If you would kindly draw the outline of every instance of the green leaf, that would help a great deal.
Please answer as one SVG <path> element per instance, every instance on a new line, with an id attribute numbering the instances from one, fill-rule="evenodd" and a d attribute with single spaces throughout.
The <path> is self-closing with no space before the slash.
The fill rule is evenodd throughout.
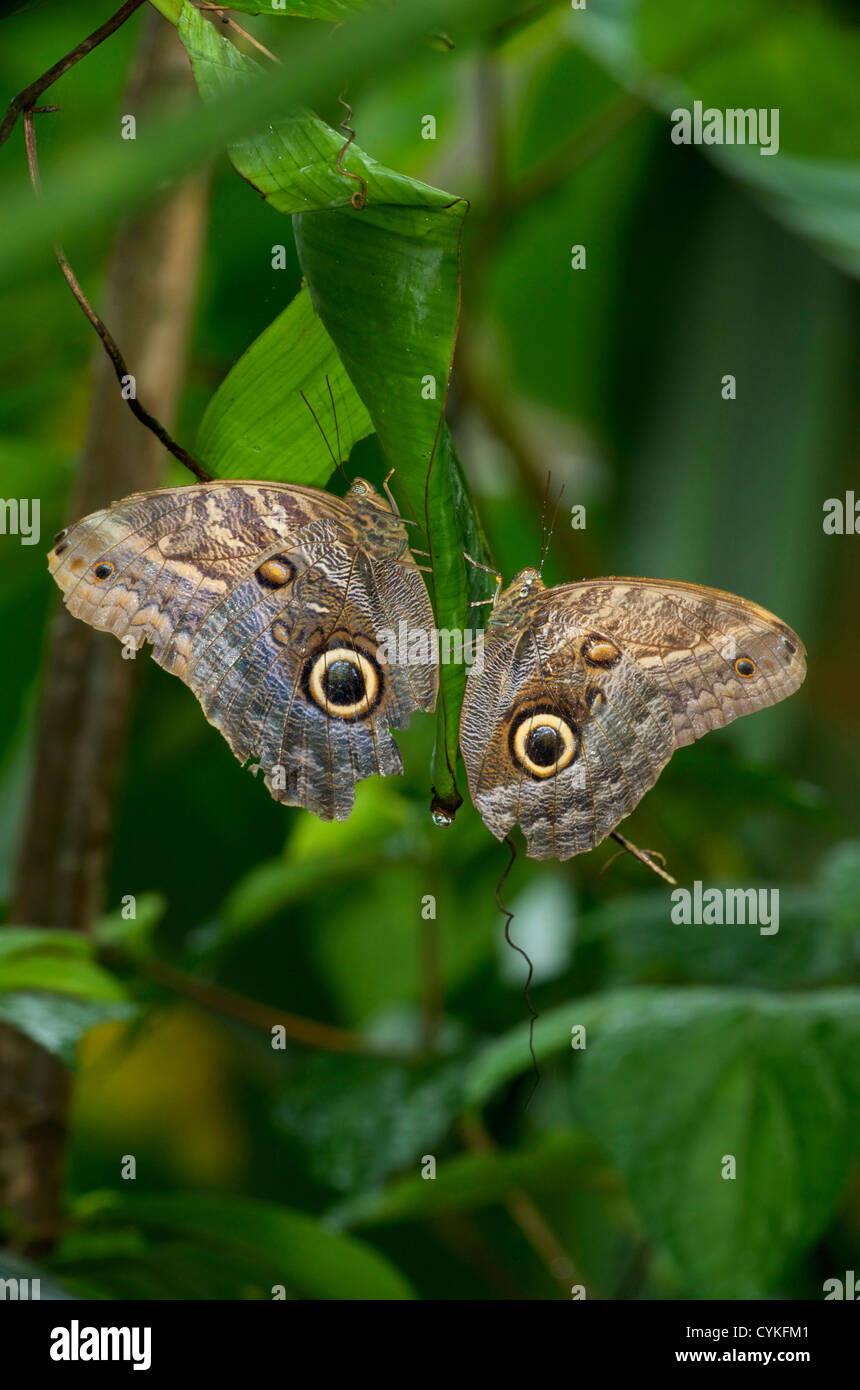
<path id="1" fill-rule="evenodd" d="M 125 992 L 117 980 L 93 960 L 93 940 L 78 933 L 34 928 L 5 928 L 0 933 L 0 993 L 24 990 L 44 990 L 88 1000 L 123 1000 Z"/>
<path id="2" fill-rule="evenodd" d="M 322 487 L 335 468 L 329 448 L 334 452 L 339 434 L 342 461 L 348 459 L 353 444 L 373 432 L 373 426 L 304 287 L 290 304 L 250 346 L 225 379 L 207 407 L 197 437 L 196 452 L 212 475 L 219 478 L 280 479 Z M 300 392 L 305 395 L 328 439 L 328 445 Z M 332 399 L 336 410 L 336 427 L 332 414 Z"/>
<path id="3" fill-rule="evenodd" d="M 787 8 L 777 0 L 726 0 L 715 19 L 714 6 L 703 0 L 685 5 L 682 19 L 673 0 L 624 0 L 622 4 L 569 17 L 569 35 L 601 61 L 624 85 L 665 114 L 698 101 L 706 108 L 776 109 L 779 113 L 779 151 L 765 156 L 758 149 L 735 145 L 700 145 L 700 151 L 730 176 L 744 182 L 770 213 L 809 239 L 846 272 L 860 276 L 860 121 L 856 99 L 856 73 L 860 47 L 856 31 L 822 7 Z"/>
<path id="4" fill-rule="evenodd" d="M 86 1001 L 58 994 L 17 992 L 0 995 L 0 1021 L 9 1024 L 57 1057 L 68 1067 L 75 1067 L 78 1042 L 91 1028 L 107 1022 L 127 1020 L 133 1017 L 137 1011 L 136 1006 L 128 1001 L 90 1000 Z"/>
<path id="5" fill-rule="evenodd" d="M 229 9 L 239 12 L 280 16 L 288 16 L 326 20 L 335 22 L 343 20 L 353 13 L 369 8 L 373 0 L 234 0 Z"/>
<path id="6" fill-rule="evenodd" d="M 801 889 L 788 886 L 779 888 L 777 939 L 749 925 L 681 925 L 671 921 L 669 890 L 648 891 L 605 903 L 583 919 L 577 945 L 585 949 L 597 940 L 605 945 L 611 978 L 615 981 L 682 983 L 734 983 L 741 978 L 747 986 L 766 988 L 808 987 L 817 983 L 849 983 L 853 978 L 853 953 L 851 939 L 830 922 L 825 891 L 816 887 Z M 708 887 L 722 887 L 717 881 L 708 880 Z"/>
<path id="7" fill-rule="evenodd" d="M 401 1179 L 391 1184 L 384 1192 L 364 1194 L 342 1203 L 328 1217 L 341 1225 L 352 1227 L 427 1219 L 443 1213 L 480 1209 L 501 1202 L 512 1188 L 538 1193 L 569 1189 L 571 1182 L 586 1188 L 598 1173 L 605 1179 L 606 1168 L 593 1139 L 582 1131 L 555 1131 L 543 1135 L 535 1142 L 517 1151 L 461 1155 L 440 1163 L 432 1180 L 417 1176 Z"/>
<path id="8" fill-rule="evenodd" d="M 0 970 L 5 961 L 14 957 L 42 950 L 88 957 L 92 956 L 92 943 L 85 934 L 67 929 L 55 929 L 32 927 L 5 926 L 0 929 Z"/>
<path id="9" fill-rule="evenodd" d="M 467 548 L 479 562 L 487 559 L 483 535 L 443 418 L 459 317 L 459 251 L 466 201 L 382 167 L 353 143 L 345 150 L 345 137 L 308 112 L 299 111 L 281 117 L 262 132 L 233 146 L 230 154 L 237 171 L 280 211 L 292 214 L 299 257 L 314 306 L 370 416 L 387 459 L 396 470 L 395 486 L 410 520 L 423 516 L 431 554 L 438 628 L 462 632 L 470 623 L 469 591 L 487 591 L 482 577 L 466 576 L 462 552 Z M 209 104 L 225 100 L 238 86 L 257 79 L 258 68 L 186 4 L 179 27 L 202 94 Z M 442 675 L 433 776 L 437 803 L 452 814 L 460 801 L 455 778 L 464 669 L 446 665 Z M 366 201 L 359 211 L 350 202 L 362 185 Z M 359 177 L 350 179 L 337 169 L 339 156 L 343 167 Z"/>
<path id="10" fill-rule="evenodd" d="M 349 43 L 333 44 L 326 29 L 312 32 L 302 44 L 300 57 L 280 67 L 270 63 L 261 80 L 212 107 L 203 121 L 196 110 L 179 119 L 168 111 L 148 125 L 148 137 L 132 152 L 124 141 L 120 150 L 113 130 L 96 134 L 65 155 L 61 170 L 45 172 L 43 200 L 36 204 L 26 180 L 8 201 L 0 241 L 0 277 L 14 277 L 22 264 L 29 264 L 58 237 L 69 237 L 77 230 L 99 226 L 125 206 L 140 206 L 154 190 L 163 189 L 168 181 L 270 116 L 271 108 L 312 99 L 321 92 L 339 92 L 348 78 L 355 83 L 395 62 L 403 68 L 432 61 L 428 49 L 419 43 L 428 30 L 448 27 L 456 17 L 459 37 L 479 31 L 481 17 L 497 8 L 490 0 L 429 0 L 420 7 L 397 5 L 379 12 L 357 13 L 350 21 Z M 175 0 L 158 0 L 158 8 L 175 22 L 178 8 Z"/>
<path id="11" fill-rule="evenodd" d="M 283 1284 L 294 1296 L 321 1299 L 407 1299 L 414 1296 L 407 1282 L 382 1254 L 352 1237 L 329 1230 L 312 1218 L 282 1206 L 243 1198 L 195 1193 L 126 1197 L 106 1192 L 90 1194 L 78 1204 L 77 1215 L 91 1228 L 139 1227 L 147 1235 L 165 1238 L 185 1237 L 209 1250 L 213 1260 L 240 1257 L 250 1262 L 265 1285 Z"/>
<path id="12" fill-rule="evenodd" d="M 458 1064 L 431 1064 L 421 1067 L 409 1067 L 382 1059 L 323 1056 L 312 1059 L 298 1077 L 293 1077 L 275 1112 L 277 1125 L 305 1148 L 313 1177 L 343 1193 L 369 1188 L 382 1181 L 389 1173 L 415 1163 L 443 1139 L 461 1106 L 462 1065 Z"/>
<path id="13" fill-rule="evenodd" d="M 93 929 L 93 938 L 99 946 L 115 947 L 138 954 L 145 954 L 150 951 L 153 932 L 166 911 L 167 905 L 165 898 L 159 893 L 146 893 L 136 898 L 134 918 L 124 916 L 124 907 L 105 915 L 97 921 Z"/>
<path id="14" fill-rule="evenodd" d="M 583 1054 L 580 1097 L 586 1120 L 626 1180 L 651 1236 L 668 1247 L 699 1297 L 749 1299 L 777 1292 L 779 1275 L 814 1242 L 834 1216 L 860 1146 L 860 1078 L 855 1061 L 860 1040 L 860 992 L 849 990 L 788 999 L 754 992 L 662 989 L 606 1019 Z M 721 1176 L 729 1155 L 736 1161 L 736 1177 Z"/>
<path id="15" fill-rule="evenodd" d="M 541 1014 L 534 1026 L 534 1052 L 538 1062 L 571 1049 L 572 1028 L 583 1025 L 589 1037 L 593 1029 L 622 1015 L 642 998 L 650 998 L 650 990 L 629 989 L 571 1001 Z M 520 1025 L 492 1041 L 476 1054 L 469 1065 L 465 1087 L 465 1096 L 468 1104 L 478 1106 L 485 1104 L 499 1088 L 532 1067 L 529 1045 L 529 1024 Z"/>

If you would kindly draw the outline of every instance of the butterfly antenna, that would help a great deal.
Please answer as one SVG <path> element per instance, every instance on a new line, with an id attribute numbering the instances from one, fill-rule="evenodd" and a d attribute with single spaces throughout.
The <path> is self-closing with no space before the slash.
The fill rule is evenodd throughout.
<path id="1" fill-rule="evenodd" d="M 338 422 L 335 403 L 329 376 L 327 373 L 325 378 L 331 404 L 333 418 L 336 437 L 336 442 L 338 465 L 345 478 L 346 475 L 343 469 L 342 460 L 342 453 L 340 441 Z"/>
<path id="2" fill-rule="evenodd" d="M 497 883 L 495 891 L 495 902 L 506 919 L 505 928 L 505 937 L 509 946 L 523 957 L 528 967 L 528 972 L 523 992 L 530 1016 L 529 1035 L 529 1048 L 534 1074 L 533 1087 L 525 1104 L 527 1109 L 540 1083 L 540 1075 L 534 1047 L 534 1026 L 539 1016 L 532 1003 L 529 991 L 534 971 L 533 964 L 526 951 L 513 940 L 510 934 L 510 927 L 515 915 L 504 906 L 501 896 L 501 890 L 515 862 L 517 851 L 513 840 L 509 833 L 504 840 L 510 851 L 510 857 Z"/>
<path id="3" fill-rule="evenodd" d="M 317 415 L 304 393 L 301 389 L 299 393 L 310 412 L 314 421 L 315 422 L 335 466 L 342 475 L 347 484 L 350 485 L 350 480 L 346 474 L 341 461 L 335 454 L 331 447 L 330 443 Z M 326 380 L 328 383 L 328 376 Z"/>
<path id="4" fill-rule="evenodd" d="M 563 483 L 559 490 L 548 532 L 546 533 L 542 543 L 542 550 L 538 572 L 541 575 L 548 554 L 558 515 L 561 501 L 565 489 Z M 548 486 L 549 484 L 549 473 L 548 475 Z"/>
<path id="5" fill-rule="evenodd" d="M 541 532 L 540 555 L 543 555 L 546 539 L 546 519 L 549 491 L 551 483 L 551 471 L 547 470 L 545 489 L 542 503 L 541 518 Z"/>

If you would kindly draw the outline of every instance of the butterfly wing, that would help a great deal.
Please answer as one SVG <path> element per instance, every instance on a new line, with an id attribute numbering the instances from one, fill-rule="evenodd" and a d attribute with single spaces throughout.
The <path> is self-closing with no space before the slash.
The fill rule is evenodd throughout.
<path id="1" fill-rule="evenodd" d="M 435 666 L 405 669 L 381 660 L 377 651 L 388 619 L 431 628 L 433 620 L 426 588 L 405 541 L 392 517 L 377 537 L 359 524 L 354 506 L 315 489 L 230 481 L 137 494 L 88 517 L 60 536 L 48 563 L 70 611 L 94 627 L 113 632 L 134 649 L 149 641 L 156 661 L 191 686 L 206 714 L 242 761 L 255 758 L 275 799 L 309 808 L 326 819 L 347 817 L 353 805 L 355 783 L 368 775 L 400 773 L 403 764 L 389 728 L 407 726 L 412 709 L 434 707 L 437 675 Z"/>
<path id="2" fill-rule="evenodd" d="M 542 590 L 524 603 L 501 598 L 485 639 L 483 668 L 470 670 L 461 719 L 461 745 L 472 797 L 489 829 L 500 839 L 517 823 L 523 828 L 530 857 L 566 859 L 599 843 L 633 810 L 677 748 L 743 714 L 777 702 L 799 687 L 805 672 L 805 650 L 796 635 L 769 612 L 736 596 L 698 586 L 650 580 L 612 578 Z"/>

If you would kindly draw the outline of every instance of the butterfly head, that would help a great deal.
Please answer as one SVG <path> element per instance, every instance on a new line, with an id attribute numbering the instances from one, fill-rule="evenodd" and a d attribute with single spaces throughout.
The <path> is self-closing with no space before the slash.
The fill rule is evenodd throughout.
<path id="1" fill-rule="evenodd" d="M 517 573 L 501 597 L 502 601 L 506 600 L 517 605 L 530 603 L 545 587 L 539 570 L 533 567 L 526 567 Z"/>
<path id="2" fill-rule="evenodd" d="M 512 623 L 517 628 L 530 612 L 537 597 L 545 588 L 539 572 L 535 567 L 528 567 L 518 572 L 510 583 L 500 594 L 492 610 L 490 621 L 492 627 L 505 626 Z"/>

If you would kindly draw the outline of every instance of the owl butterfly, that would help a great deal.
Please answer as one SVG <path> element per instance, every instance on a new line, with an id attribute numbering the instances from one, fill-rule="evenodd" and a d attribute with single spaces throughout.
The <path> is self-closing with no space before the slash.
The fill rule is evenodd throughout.
<path id="1" fill-rule="evenodd" d="M 635 807 L 677 749 L 741 716 L 781 701 L 799 687 L 805 676 L 805 649 L 795 633 L 772 614 L 750 601 L 696 584 L 649 579 L 612 577 L 546 588 L 537 569 L 522 570 L 494 604 L 484 641 L 483 662 L 469 671 L 461 718 L 460 743 L 472 797 L 488 829 L 500 840 L 518 823 L 526 836 L 528 857 L 566 859 L 600 844 Z"/>
<path id="2" fill-rule="evenodd" d="M 148 640 L 155 660 L 191 687 L 210 722 L 221 731 L 239 760 L 255 759 L 275 800 L 309 809 L 324 819 L 346 819 L 353 808 L 356 782 L 369 776 L 401 774 L 403 762 L 389 729 L 407 727 L 412 710 L 433 710 L 439 674 L 433 664 L 404 667 L 379 660 L 382 630 L 433 629 L 433 616 L 425 584 L 409 549 L 404 523 L 367 481 L 355 479 L 343 500 L 310 487 L 258 482 L 215 482 L 136 494 L 89 516 L 57 536 L 48 562 L 70 612 L 96 628 L 112 632 L 136 650 Z"/>

